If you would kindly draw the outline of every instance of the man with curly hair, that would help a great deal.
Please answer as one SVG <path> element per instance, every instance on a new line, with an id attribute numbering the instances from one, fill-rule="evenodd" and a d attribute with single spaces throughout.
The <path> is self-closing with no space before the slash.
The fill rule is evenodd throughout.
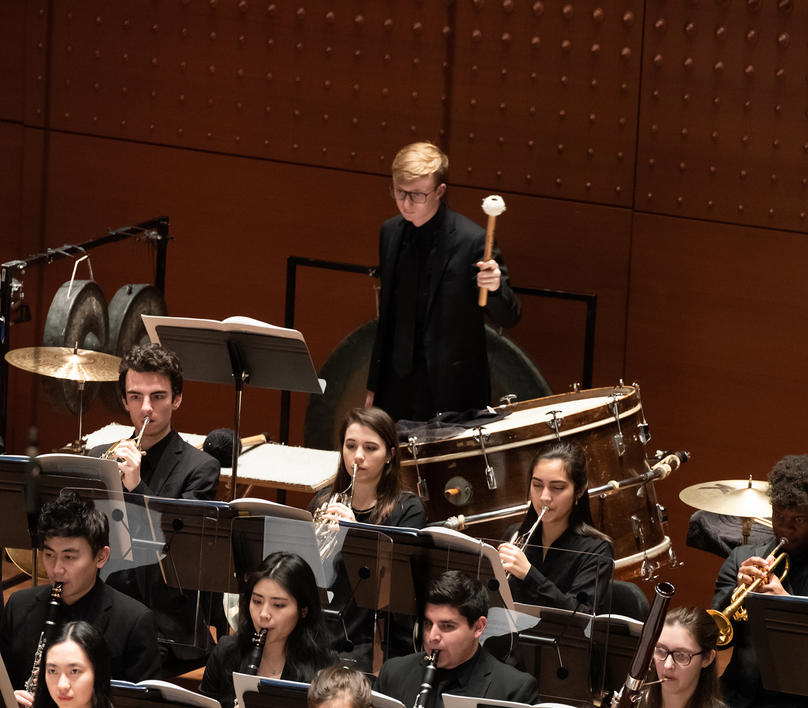
<path id="1" fill-rule="evenodd" d="M 808 595 L 808 454 L 786 456 L 777 462 L 769 474 L 769 494 L 772 505 L 772 524 L 775 541 L 765 546 L 742 545 L 733 549 L 721 568 L 716 583 L 716 591 L 712 603 L 714 609 L 722 610 L 730 604 L 732 594 L 739 585 L 749 586 L 757 577 L 764 580 L 755 592 L 774 595 Z M 757 665 L 756 653 L 748 622 L 734 623 L 734 638 L 731 660 L 722 677 L 722 684 L 725 700 L 731 708 L 746 708 L 752 706 L 794 706 L 795 696 L 770 692 L 763 689 Z M 790 566 L 788 577 L 781 580 L 782 564 L 771 574 L 768 569 L 773 559 L 770 552 L 774 544 L 782 537 L 789 539 L 783 550 L 789 554 Z"/>

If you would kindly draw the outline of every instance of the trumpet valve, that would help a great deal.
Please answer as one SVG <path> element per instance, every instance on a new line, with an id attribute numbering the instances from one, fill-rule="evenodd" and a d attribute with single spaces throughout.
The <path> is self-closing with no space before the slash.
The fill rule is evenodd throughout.
<path id="1" fill-rule="evenodd" d="M 739 607 L 733 616 L 734 621 L 747 621 L 748 617 L 747 610 L 743 607 Z"/>

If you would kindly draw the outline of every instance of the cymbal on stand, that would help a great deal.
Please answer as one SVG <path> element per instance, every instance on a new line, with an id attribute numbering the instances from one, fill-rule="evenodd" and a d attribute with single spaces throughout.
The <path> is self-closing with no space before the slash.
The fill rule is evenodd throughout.
<path id="1" fill-rule="evenodd" d="M 6 353 L 5 357 L 9 364 L 23 370 L 59 379 L 84 382 L 117 381 L 119 376 L 120 357 L 115 356 L 96 351 L 65 347 L 26 347 L 12 350 Z"/>
<path id="2" fill-rule="evenodd" d="M 771 517 L 771 505 L 768 495 L 768 482 L 749 479 L 750 480 L 724 480 L 703 482 L 683 489 L 679 494 L 679 498 L 685 503 L 698 509 L 714 513 L 742 517 Z"/>

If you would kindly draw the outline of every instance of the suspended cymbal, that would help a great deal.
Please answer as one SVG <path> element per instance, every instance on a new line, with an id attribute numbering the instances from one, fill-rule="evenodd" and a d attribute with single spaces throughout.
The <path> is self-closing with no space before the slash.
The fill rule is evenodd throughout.
<path id="1" fill-rule="evenodd" d="M 744 517 L 771 517 L 771 506 L 767 492 L 769 487 L 768 482 L 752 480 L 720 480 L 700 483 L 686 488 L 680 492 L 679 497 L 685 503 L 696 508 L 714 513 Z"/>
<path id="2" fill-rule="evenodd" d="M 5 357 L 9 364 L 27 371 L 59 379 L 85 382 L 116 381 L 119 376 L 120 357 L 95 351 L 65 347 L 30 347 L 17 349 L 7 352 Z"/>

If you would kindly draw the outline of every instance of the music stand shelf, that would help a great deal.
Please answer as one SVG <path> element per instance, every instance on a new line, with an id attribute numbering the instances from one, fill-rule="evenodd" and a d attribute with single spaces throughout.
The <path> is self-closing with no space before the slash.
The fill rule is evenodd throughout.
<path id="1" fill-rule="evenodd" d="M 159 343 L 177 354 L 183 365 L 184 377 L 189 380 L 215 383 L 232 384 L 235 390 L 234 409 L 231 499 L 235 499 L 238 479 L 238 450 L 242 396 L 244 386 L 318 394 L 323 394 L 325 382 L 317 378 L 309 352 L 302 334 L 296 330 L 278 327 L 246 317 L 232 317 L 220 322 L 215 320 L 148 315 L 144 314 L 142 318 L 151 341 Z"/>

